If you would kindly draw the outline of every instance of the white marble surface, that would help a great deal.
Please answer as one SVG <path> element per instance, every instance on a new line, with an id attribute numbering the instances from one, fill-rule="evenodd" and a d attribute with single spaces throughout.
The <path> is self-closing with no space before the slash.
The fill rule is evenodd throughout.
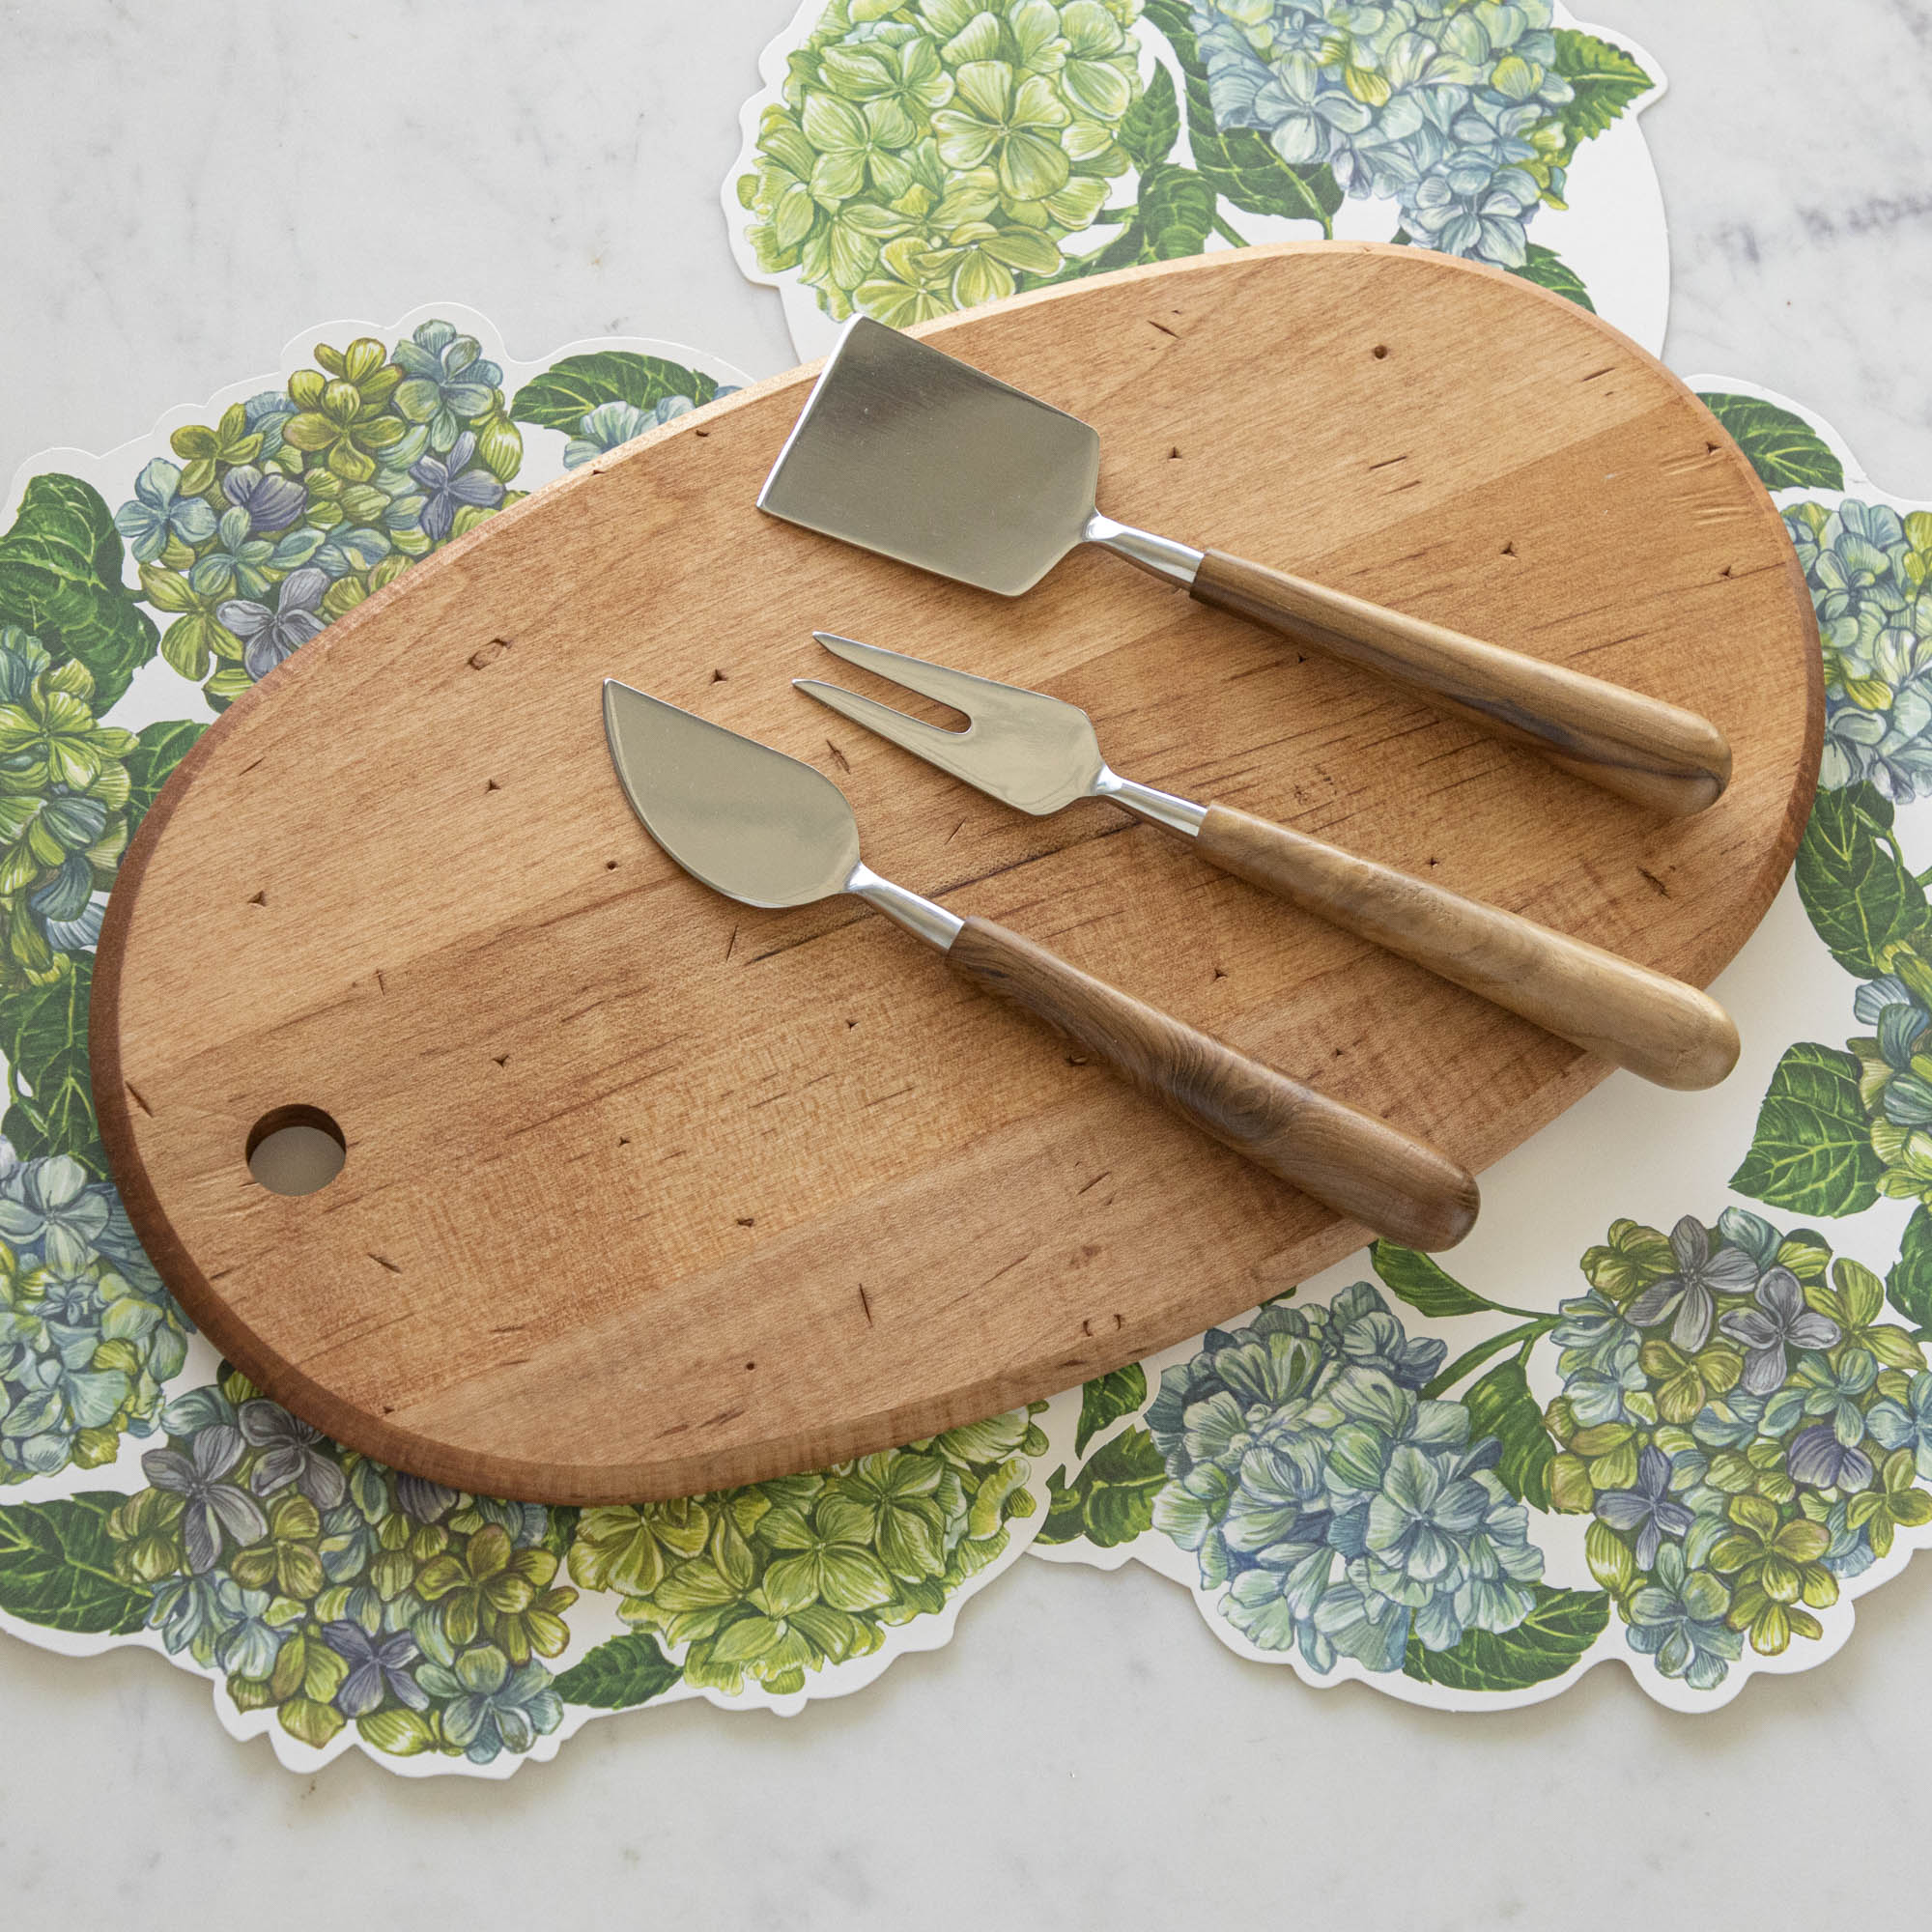
<path id="1" fill-rule="evenodd" d="M 405 1784 L 354 1756 L 305 1782 L 222 1734 L 200 1684 L 139 1653 L 75 1662 L 0 1642 L 0 1923 L 190 1925 L 216 1912 L 294 1928 L 385 1916 L 495 1928 L 565 1912 L 633 1922 L 804 1927 L 1199 1925 L 1263 1914 L 1321 1924 L 1652 1926 L 1907 1919 L 1931 1692 L 1932 1571 L 1921 1564 L 1861 1607 L 1858 1634 L 1834 1662 L 1797 1678 L 1761 1678 L 1718 1715 L 1672 1718 L 1607 1668 L 1555 1703 L 1503 1717 L 1443 1718 L 1350 1689 L 1323 1695 L 1229 1656 L 1160 1580 L 1023 1565 L 968 1611 L 951 1649 L 902 1662 L 870 1692 L 789 1721 L 688 1707 L 609 1720 L 507 1785 Z M 0 395 L 0 474 L 45 443 L 103 446 L 272 358 L 291 328 L 329 315 L 396 315 L 423 299 L 461 299 L 496 317 L 519 355 L 610 331 L 683 338 L 761 372 L 789 360 L 776 299 L 741 283 L 725 251 L 715 200 L 760 49 L 792 0 L 574 0 L 567 6 L 0 0 L 0 338 L 15 374 Z M 1662 59 L 1673 90 L 1646 119 L 1674 224 L 1673 362 L 1757 379 L 1826 412 L 1888 488 L 1932 497 L 1932 7 L 1919 0 L 1757 1 L 1601 0 L 1600 13 Z"/>

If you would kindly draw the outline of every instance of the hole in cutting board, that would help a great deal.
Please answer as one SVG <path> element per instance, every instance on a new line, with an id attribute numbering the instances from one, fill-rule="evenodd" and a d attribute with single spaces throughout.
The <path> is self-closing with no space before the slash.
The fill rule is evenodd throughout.
<path id="1" fill-rule="evenodd" d="M 346 1161 L 346 1139 L 334 1120 L 320 1108 L 297 1104 L 274 1108 L 258 1121 L 246 1139 L 246 1160 L 253 1178 L 270 1191 L 292 1196 L 310 1195 L 330 1183 Z"/>

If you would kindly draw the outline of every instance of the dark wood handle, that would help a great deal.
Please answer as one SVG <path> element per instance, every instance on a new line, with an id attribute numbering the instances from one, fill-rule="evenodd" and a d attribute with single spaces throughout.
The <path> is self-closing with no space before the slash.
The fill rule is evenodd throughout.
<path id="1" fill-rule="evenodd" d="M 1329 1097 L 1080 971 L 1038 946 L 997 924 L 970 918 L 946 955 L 954 969 L 982 989 L 1021 1006 L 1219 1142 L 1334 1209 L 1403 1245 L 1436 1251 L 1456 1244 L 1474 1224 L 1480 1201 L 1474 1177 L 1441 1151 L 1363 1111 Z"/>
<path id="2" fill-rule="evenodd" d="M 1561 768 L 1667 816 L 1689 816 L 1713 804 L 1730 781 L 1731 753 L 1721 731 L 1701 716 L 1571 669 L 1474 639 L 1433 623 L 1217 552 L 1206 554 L 1191 590 L 1198 601 L 1244 616 L 1384 675 L 1438 708 L 1502 739 L 1531 748 Z"/>
<path id="3" fill-rule="evenodd" d="M 1696 1090 L 1715 1085 L 1732 1070 L 1740 1050 L 1736 1026 L 1717 1001 L 1687 984 L 1516 915 L 1368 861 L 1274 823 L 1214 804 L 1209 808 L 1197 838 L 1198 849 L 1209 862 L 1662 1086 Z"/>

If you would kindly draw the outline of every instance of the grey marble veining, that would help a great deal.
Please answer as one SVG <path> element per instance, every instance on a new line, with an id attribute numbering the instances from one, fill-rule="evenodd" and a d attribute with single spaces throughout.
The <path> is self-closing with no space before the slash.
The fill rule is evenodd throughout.
<path id="1" fill-rule="evenodd" d="M 1137 1570 L 1108 1576 L 1026 1562 L 968 1609 L 950 1649 L 901 1662 L 869 1691 L 787 1721 L 689 1706 L 605 1721 L 505 1786 L 402 1782 L 355 1756 L 305 1781 L 220 1731 L 203 1685 L 137 1653 L 75 1662 L 0 1640 L 0 1923 L 190 1927 L 235 1913 L 288 1931 L 388 1920 L 526 1927 L 568 1914 L 628 1925 L 1191 1927 L 1265 1918 L 1321 1925 L 1613 1928 L 1903 1920 L 1914 1896 L 1932 1572 L 1922 1564 L 1863 1604 L 1845 1653 L 1796 1679 L 1763 1678 L 1717 1715 L 1674 1718 L 1608 1668 L 1548 1706 L 1474 1719 L 1414 1710 L 1353 1688 L 1321 1694 L 1225 1653 L 1172 1586 Z M 525 355 L 584 334 L 635 331 L 696 343 L 760 373 L 791 359 L 775 298 L 739 280 L 715 201 L 760 49 L 793 0 L 581 0 L 562 6 L 14 0 L 0 6 L 0 333 L 14 375 L 0 389 L 0 469 L 53 441 L 100 448 L 273 358 L 293 327 L 330 316 L 384 318 L 442 297 L 485 310 Z M 1673 363 L 1754 378 L 1824 412 L 1886 486 L 1931 497 L 1932 8 L 1920 0 L 1603 1 L 1602 12 L 1663 61 L 1673 88 L 1646 119 L 1674 224 Z"/>

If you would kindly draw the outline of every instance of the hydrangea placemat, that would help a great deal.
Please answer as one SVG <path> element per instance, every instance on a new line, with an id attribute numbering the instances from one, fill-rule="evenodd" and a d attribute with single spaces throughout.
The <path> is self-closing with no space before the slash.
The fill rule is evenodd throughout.
<path id="1" fill-rule="evenodd" d="M 861 310 L 895 327 L 1086 274 L 1228 246 L 1323 237 L 1409 242 L 1493 264 L 1586 303 L 1656 353 L 1664 338 L 1668 266 L 1662 200 L 1635 114 L 1662 92 L 1663 76 L 1648 57 L 1540 0 L 807 0 L 760 62 L 766 87 L 743 110 L 744 148 L 723 197 L 736 256 L 748 276 L 778 288 L 801 357 L 826 354 L 843 318 Z"/>
<path id="2" fill-rule="evenodd" d="M 1189 1588 L 1208 1628 L 1246 1657 L 1445 1707 L 1490 1708 L 1549 1695 L 1613 1656 L 1662 1702 L 1712 1709 L 1757 1670 L 1805 1668 L 1846 1638 L 1853 1604 L 1932 1535 L 1932 515 L 1877 493 L 1822 423 L 1742 382 L 1698 383 L 1783 508 L 1820 611 L 1830 700 L 1823 789 L 1790 887 L 1723 985 L 1747 1043 L 1731 1084 L 1694 1101 L 1612 1081 L 1487 1178 L 1491 1216 L 1451 1268 L 1383 1245 L 1211 1334 L 1021 1413 L 824 1472 L 642 1509 L 555 1510 L 452 1493 L 343 1451 L 262 1398 L 190 1333 L 129 1234 L 95 1138 L 84 1044 L 89 975 L 104 895 L 133 825 L 210 717 L 371 590 L 536 483 L 744 379 L 674 344 L 596 342 L 518 366 L 480 318 L 445 306 L 388 327 L 307 330 L 275 375 L 239 385 L 105 458 L 54 450 L 24 466 L 0 523 L 0 1626 L 69 1653 L 142 1643 L 209 1679 L 223 1722 L 304 1770 L 357 1745 L 399 1772 L 505 1775 L 602 1711 L 685 1697 L 783 1711 L 867 1684 L 898 1654 L 946 1642 L 959 1605 L 1019 1556 L 1152 1567 Z M 1656 348 L 1666 290 L 1662 211 L 1634 113 L 1662 84 L 1644 56 L 1537 3 L 1049 0 L 812 1 L 772 53 L 726 196 L 740 251 L 779 283 L 805 351 L 853 303 L 899 321 L 1120 262 L 1308 233 L 1408 234 L 1563 287 Z"/>

